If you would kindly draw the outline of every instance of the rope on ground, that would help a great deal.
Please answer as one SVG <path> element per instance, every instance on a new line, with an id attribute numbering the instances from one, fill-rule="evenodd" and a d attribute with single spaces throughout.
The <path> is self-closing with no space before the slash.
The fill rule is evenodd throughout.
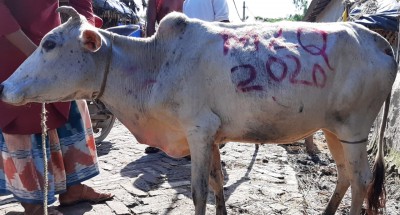
<path id="1" fill-rule="evenodd" d="M 42 103 L 41 123 L 42 133 L 42 148 L 44 167 L 44 180 L 43 199 L 43 214 L 46 215 L 48 214 L 47 205 L 48 207 L 48 164 L 47 160 L 46 141 L 47 132 L 46 119 L 46 112 L 45 103 Z"/>

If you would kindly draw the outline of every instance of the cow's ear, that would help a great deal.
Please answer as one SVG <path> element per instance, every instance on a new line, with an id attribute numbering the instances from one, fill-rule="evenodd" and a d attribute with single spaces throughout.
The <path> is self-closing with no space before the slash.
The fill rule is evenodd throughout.
<path id="1" fill-rule="evenodd" d="M 82 32 L 81 39 L 82 45 L 84 49 L 91 52 L 95 52 L 99 50 L 102 44 L 102 41 L 100 36 L 97 31 L 91 30 L 85 30 Z"/>

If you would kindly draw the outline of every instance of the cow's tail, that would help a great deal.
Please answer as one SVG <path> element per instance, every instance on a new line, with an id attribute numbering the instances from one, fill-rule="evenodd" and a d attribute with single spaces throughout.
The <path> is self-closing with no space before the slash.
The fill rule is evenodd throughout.
<path id="1" fill-rule="evenodd" d="M 385 102 L 382 122 L 379 135 L 378 148 L 373 169 L 373 177 L 371 182 L 367 190 L 367 206 L 369 214 L 378 214 L 378 210 L 385 207 L 386 199 L 386 192 L 384 184 L 385 176 L 385 165 L 384 161 L 383 142 L 384 134 L 386 127 L 387 118 L 389 109 L 391 95 L 390 92 Z"/>

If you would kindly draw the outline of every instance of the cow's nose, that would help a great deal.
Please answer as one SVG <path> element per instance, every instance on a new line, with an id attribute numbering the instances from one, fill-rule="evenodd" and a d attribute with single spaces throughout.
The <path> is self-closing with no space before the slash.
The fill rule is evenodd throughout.
<path id="1" fill-rule="evenodd" d="M 1 95 L 4 88 L 4 85 L 2 84 L 0 84 L 0 95 Z"/>

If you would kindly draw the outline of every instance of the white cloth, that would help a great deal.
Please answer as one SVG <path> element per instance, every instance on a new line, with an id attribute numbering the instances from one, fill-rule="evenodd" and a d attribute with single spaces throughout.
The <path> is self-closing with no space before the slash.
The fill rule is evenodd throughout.
<path id="1" fill-rule="evenodd" d="M 229 20 L 229 10 L 228 5 L 226 0 L 185 0 L 183 4 L 183 13 L 189 16 L 187 17 L 200 19 L 206 21 L 218 21 Z"/>

